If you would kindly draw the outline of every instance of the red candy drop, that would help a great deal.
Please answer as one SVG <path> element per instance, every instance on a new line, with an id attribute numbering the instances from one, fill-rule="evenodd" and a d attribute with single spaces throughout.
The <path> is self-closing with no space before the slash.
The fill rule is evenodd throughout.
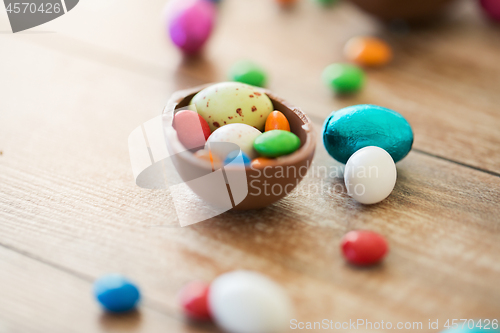
<path id="1" fill-rule="evenodd" d="M 380 262 L 384 257 L 388 251 L 388 245 L 385 239 L 380 235 L 374 232 L 360 230 L 358 231 L 350 231 L 342 238 L 341 247 L 344 257 L 351 263 L 357 265 L 371 265 Z"/>
<path id="2" fill-rule="evenodd" d="M 183 287 L 179 294 L 179 301 L 185 315 L 191 319 L 204 321 L 211 320 L 211 317 L 208 305 L 209 284 L 204 282 L 196 281 L 190 283 Z"/>
<path id="3" fill-rule="evenodd" d="M 198 114 L 196 112 L 189 110 L 183 110 L 176 113 L 174 117 L 173 126 L 181 143 L 188 149 L 203 147 L 211 133 L 208 123 Z"/>

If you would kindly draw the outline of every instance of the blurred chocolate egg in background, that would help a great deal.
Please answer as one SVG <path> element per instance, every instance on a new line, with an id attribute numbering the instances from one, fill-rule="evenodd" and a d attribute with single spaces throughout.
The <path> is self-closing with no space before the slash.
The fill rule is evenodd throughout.
<path id="1" fill-rule="evenodd" d="M 403 20 L 410 22 L 420 22 L 428 20 L 437 16 L 443 12 L 445 8 L 456 0 L 420 0 L 416 1 L 400 0 L 349 0 L 368 13 L 373 15 L 384 21 Z"/>

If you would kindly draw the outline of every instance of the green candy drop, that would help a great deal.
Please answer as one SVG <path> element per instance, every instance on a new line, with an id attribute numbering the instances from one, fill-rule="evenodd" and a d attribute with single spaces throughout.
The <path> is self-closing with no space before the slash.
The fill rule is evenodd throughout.
<path id="1" fill-rule="evenodd" d="M 265 132 L 256 138 L 254 142 L 254 148 L 261 156 L 268 157 L 277 157 L 290 154 L 296 151 L 300 146 L 301 142 L 297 135 L 293 133 L 287 131 L 281 130 L 270 130 L 272 131 Z"/>
<path id="2" fill-rule="evenodd" d="M 323 6 L 330 6 L 338 2 L 340 0 L 315 0 L 313 1 Z"/>
<path id="3" fill-rule="evenodd" d="M 325 68 L 322 74 L 322 78 L 325 84 L 329 87 L 335 92 L 341 94 L 348 94 L 357 92 L 363 87 L 365 80 L 365 74 L 363 70 L 357 66 L 349 64 L 334 63 L 330 65 Z"/>
<path id="4" fill-rule="evenodd" d="M 243 60 L 234 64 L 231 68 L 229 74 L 230 80 L 247 84 L 260 87 L 265 87 L 267 80 L 267 75 L 264 69 L 255 63 L 251 61 L 247 60 Z"/>

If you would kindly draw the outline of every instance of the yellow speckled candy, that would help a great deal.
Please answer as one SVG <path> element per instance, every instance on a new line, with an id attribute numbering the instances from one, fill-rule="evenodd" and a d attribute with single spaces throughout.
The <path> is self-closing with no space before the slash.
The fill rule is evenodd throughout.
<path id="1" fill-rule="evenodd" d="M 197 111 L 208 123 L 212 131 L 227 124 L 236 123 L 243 123 L 254 127 L 261 131 L 264 130 L 266 120 L 269 114 L 274 110 L 272 102 L 267 95 L 257 88 L 237 82 L 223 82 L 208 87 L 196 94 L 191 101 L 191 105 L 195 105 Z"/>

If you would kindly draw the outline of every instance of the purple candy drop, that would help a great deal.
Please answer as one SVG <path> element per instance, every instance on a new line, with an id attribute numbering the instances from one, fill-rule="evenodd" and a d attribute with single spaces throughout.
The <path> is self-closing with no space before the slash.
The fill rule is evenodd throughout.
<path id="1" fill-rule="evenodd" d="M 168 32 L 173 43 L 185 53 L 190 54 L 198 52 L 204 45 L 210 36 L 214 23 L 216 15 L 216 7 L 211 1 L 205 0 L 172 0 L 167 9 L 167 26 Z"/>
<path id="2" fill-rule="evenodd" d="M 481 5 L 486 13 L 494 20 L 499 21 L 500 23 L 500 0 L 480 0 Z"/>

